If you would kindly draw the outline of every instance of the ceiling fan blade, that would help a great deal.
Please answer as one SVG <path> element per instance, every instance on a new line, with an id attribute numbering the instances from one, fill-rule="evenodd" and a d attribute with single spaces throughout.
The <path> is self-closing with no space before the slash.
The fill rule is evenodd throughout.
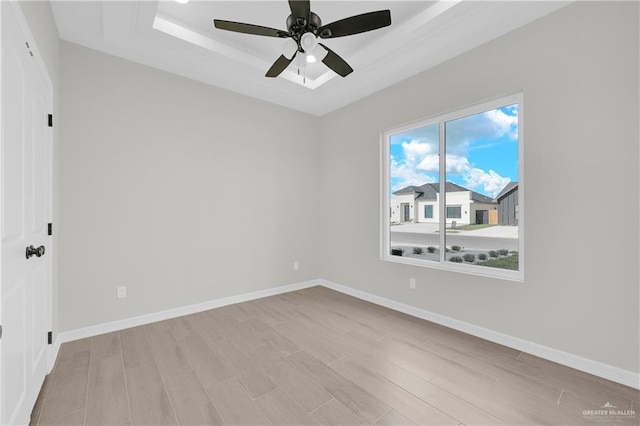
<path id="1" fill-rule="evenodd" d="M 310 13 L 310 0 L 289 0 L 289 4 L 292 14 L 296 17 L 305 18 L 303 19 L 308 20 Z"/>
<path id="2" fill-rule="evenodd" d="M 353 16 L 337 21 L 330 23 L 319 28 L 317 33 L 320 38 L 332 38 L 346 36 L 365 32 L 385 27 L 391 25 L 391 17 L 390 10 L 381 10 Z"/>
<path id="3" fill-rule="evenodd" d="M 265 77 L 276 77 L 282 73 L 293 60 L 296 56 L 297 52 L 289 59 L 282 55 L 278 58 L 267 72 Z"/>
<path id="4" fill-rule="evenodd" d="M 283 37 L 289 37 L 289 33 L 285 31 L 251 24 L 229 21 L 214 19 L 214 24 L 215 28 L 230 31 L 248 34 L 264 36 L 285 38 Z"/>
<path id="5" fill-rule="evenodd" d="M 322 61 L 326 65 L 338 74 L 343 77 L 345 77 L 350 74 L 353 70 L 349 64 L 343 59 L 338 55 L 322 43 L 318 44 L 328 51 L 328 53 Z"/>

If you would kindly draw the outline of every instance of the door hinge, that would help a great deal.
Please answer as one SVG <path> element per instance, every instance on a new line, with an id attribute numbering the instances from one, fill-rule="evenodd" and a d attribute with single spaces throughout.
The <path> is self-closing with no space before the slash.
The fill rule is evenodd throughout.
<path id="1" fill-rule="evenodd" d="M 53 116 L 52 114 L 48 114 L 48 127 L 53 127 Z"/>
<path id="2" fill-rule="evenodd" d="M 2 337 L 3 330 L 2 325 L 0 325 L 0 340 Z"/>
<path id="3" fill-rule="evenodd" d="M 48 235 L 51 236 L 52 234 L 52 229 L 53 225 L 52 223 L 48 223 Z"/>
<path id="4" fill-rule="evenodd" d="M 48 344 L 52 344 L 53 340 L 52 335 L 52 331 L 49 331 L 47 335 L 47 340 Z"/>

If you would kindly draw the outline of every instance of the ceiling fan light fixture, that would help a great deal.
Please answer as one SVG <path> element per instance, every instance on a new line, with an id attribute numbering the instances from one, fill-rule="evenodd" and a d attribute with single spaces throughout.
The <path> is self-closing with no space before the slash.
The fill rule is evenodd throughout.
<path id="1" fill-rule="evenodd" d="M 306 56 L 306 62 L 311 63 L 313 63 L 317 62 L 317 58 L 312 54 L 308 53 Z"/>
<path id="2" fill-rule="evenodd" d="M 311 32 L 307 32 L 301 37 L 300 42 L 301 46 L 305 51 L 306 52 L 311 52 L 316 48 L 318 43 L 317 42 L 316 36 L 312 33 Z"/>
<path id="3" fill-rule="evenodd" d="M 180 4 L 185 4 L 189 2 L 189 0 L 176 0 L 174 1 Z"/>

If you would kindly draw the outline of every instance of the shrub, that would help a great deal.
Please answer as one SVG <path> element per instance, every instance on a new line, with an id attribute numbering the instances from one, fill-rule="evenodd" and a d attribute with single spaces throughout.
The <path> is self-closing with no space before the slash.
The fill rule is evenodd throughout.
<path id="1" fill-rule="evenodd" d="M 475 261 L 475 255 L 470 253 L 466 253 L 468 254 L 464 254 L 463 257 L 465 261 L 471 263 Z"/>
<path id="2" fill-rule="evenodd" d="M 478 255 L 478 259 L 482 261 L 486 260 L 488 257 L 486 253 L 481 253 L 479 254 Z"/>
<path id="3" fill-rule="evenodd" d="M 427 246 L 427 251 L 430 253 L 434 253 L 436 249 L 434 246 L 429 246 L 428 248 Z"/>
<path id="4" fill-rule="evenodd" d="M 519 260 L 518 256 L 505 256 L 497 258 L 493 258 L 483 262 L 478 263 L 479 266 L 491 267 L 496 268 L 512 270 L 518 270 L 519 266 Z"/>
<path id="5" fill-rule="evenodd" d="M 391 255 L 398 256 L 403 256 L 403 254 L 404 250 L 399 248 L 392 248 L 391 251 Z"/>
<path id="6" fill-rule="evenodd" d="M 461 247 L 457 245 L 454 245 L 450 248 L 454 251 L 457 252 L 461 250 Z"/>
<path id="7" fill-rule="evenodd" d="M 497 258 L 499 255 L 498 251 L 492 250 L 490 251 L 489 252 L 489 256 L 493 258 Z"/>
<path id="8" fill-rule="evenodd" d="M 498 251 L 500 255 L 505 256 L 509 254 L 509 250 L 505 249 L 501 249 Z"/>
<path id="9" fill-rule="evenodd" d="M 463 262 L 463 258 L 459 256 L 452 256 L 449 260 L 449 261 L 457 263 L 461 263 Z"/>
<path id="10" fill-rule="evenodd" d="M 414 247 L 413 249 L 413 253 L 416 254 L 421 254 L 423 253 L 423 249 L 419 247 Z"/>
<path id="11" fill-rule="evenodd" d="M 445 246 L 445 251 L 446 253 L 450 252 L 450 249 L 446 247 Z"/>

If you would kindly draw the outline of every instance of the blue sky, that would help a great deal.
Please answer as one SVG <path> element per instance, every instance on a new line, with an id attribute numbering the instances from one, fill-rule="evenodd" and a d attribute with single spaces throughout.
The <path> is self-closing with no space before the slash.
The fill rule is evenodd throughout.
<path id="1" fill-rule="evenodd" d="M 518 105 L 512 105 L 446 122 L 445 126 L 447 138 L 447 180 L 491 197 L 497 195 L 508 182 L 518 180 Z M 438 123 L 431 125 L 392 135 L 390 142 L 390 186 L 392 192 L 407 186 L 439 181 L 439 130 Z"/>

